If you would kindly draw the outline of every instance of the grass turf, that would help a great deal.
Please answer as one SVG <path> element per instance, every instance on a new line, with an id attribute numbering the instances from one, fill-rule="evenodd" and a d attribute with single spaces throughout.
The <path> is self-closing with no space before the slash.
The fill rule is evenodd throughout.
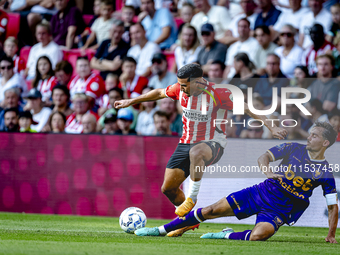
<path id="1" fill-rule="evenodd" d="M 0 254 L 116 254 L 156 254 L 160 255 L 205 254 L 259 254 L 263 255 L 270 254 L 340 254 L 340 244 L 328 244 L 323 240 L 329 230 L 325 228 L 281 227 L 277 234 L 265 242 L 251 242 L 224 240 L 203 240 L 199 238 L 202 233 L 211 232 L 218 232 L 225 227 L 225 224 L 215 224 L 203 223 L 198 230 L 188 232 L 180 238 L 158 237 L 138 237 L 131 234 L 127 234 L 120 229 L 117 218 L 99 217 L 85 217 L 27 214 L 0 213 Z M 158 226 L 168 222 L 163 220 L 148 220 L 147 227 Z M 242 231 L 253 227 L 248 225 L 236 225 L 228 224 L 228 226 L 233 227 L 235 231 Z"/>

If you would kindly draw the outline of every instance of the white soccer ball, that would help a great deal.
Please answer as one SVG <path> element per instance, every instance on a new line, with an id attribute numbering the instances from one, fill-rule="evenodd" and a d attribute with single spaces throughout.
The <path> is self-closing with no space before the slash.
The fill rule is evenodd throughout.
<path id="1" fill-rule="evenodd" d="M 130 233 L 134 233 L 135 230 L 145 227 L 147 220 L 146 216 L 142 210 L 136 207 L 129 207 L 122 212 L 119 218 L 119 222 L 120 226 L 125 232 Z"/>

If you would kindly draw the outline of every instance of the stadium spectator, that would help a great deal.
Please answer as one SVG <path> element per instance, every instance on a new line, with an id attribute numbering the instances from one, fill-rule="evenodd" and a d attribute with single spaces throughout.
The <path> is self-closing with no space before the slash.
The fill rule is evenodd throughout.
<path id="1" fill-rule="evenodd" d="M 93 72 L 92 72 L 89 60 L 86 56 L 84 57 L 78 57 L 76 64 L 77 75 L 72 79 L 68 85 L 70 92 L 71 98 L 77 93 L 85 93 L 88 97 L 90 106 L 93 106 L 95 100 L 100 98 L 105 92 L 105 84 L 101 76 Z"/>
<path id="2" fill-rule="evenodd" d="M 165 88 L 170 85 L 168 84 L 173 84 L 177 82 L 177 78 L 176 74 L 172 73 L 173 72 L 168 71 L 168 64 L 165 55 L 161 53 L 157 53 L 153 56 L 152 61 L 152 72 L 154 75 L 150 80 L 148 86 L 156 89 L 161 88 Z"/>
<path id="3" fill-rule="evenodd" d="M 99 107 L 98 114 L 101 116 L 110 106 L 109 97 L 108 92 L 112 89 L 118 87 L 119 81 L 119 77 L 116 75 L 111 73 L 107 75 L 105 82 L 105 92 L 106 92 L 99 100 Z"/>
<path id="4" fill-rule="evenodd" d="M 210 64 L 214 61 L 218 60 L 224 63 L 227 51 L 227 46 L 215 40 L 215 34 L 214 29 L 212 25 L 208 23 L 207 23 L 203 25 L 200 29 L 202 37 L 202 42 L 203 48 L 199 51 L 197 59 L 197 62 L 201 65 L 204 72 L 206 74 L 208 73 Z"/>
<path id="5" fill-rule="evenodd" d="M 51 114 L 49 121 L 49 125 L 51 128 L 51 132 L 54 133 L 63 133 L 65 130 L 66 120 L 66 116 L 61 112 L 56 111 Z"/>
<path id="6" fill-rule="evenodd" d="M 148 102 L 142 102 L 141 104 L 143 111 L 140 112 L 138 116 L 136 128 L 136 131 L 138 135 L 145 135 L 145 136 L 154 134 L 155 131 L 154 118 L 153 119 L 154 114 L 157 110 L 156 105 L 157 107 L 157 103 L 154 101 L 150 101 Z M 152 90 L 153 88 L 148 87 L 144 89 L 143 90 L 142 94 L 144 94 Z"/>
<path id="7" fill-rule="evenodd" d="M 277 21 L 281 13 L 281 11 L 275 8 L 276 7 L 272 4 L 272 0 L 259 0 L 258 3 L 258 5 L 261 10 L 261 11 L 258 15 L 255 21 L 255 25 L 254 26 L 255 28 L 262 25 L 265 25 L 269 27 L 274 26 L 274 25 Z"/>
<path id="8" fill-rule="evenodd" d="M 316 98 L 320 100 L 323 104 L 323 109 L 326 111 L 331 111 L 336 105 L 338 101 L 338 97 L 340 89 L 339 80 L 332 78 L 332 73 L 334 66 L 334 58 L 331 56 L 326 54 L 317 57 L 316 61 L 317 65 L 318 73 L 317 79 L 307 88 L 311 93 L 311 97 L 312 99 Z"/>
<path id="9" fill-rule="evenodd" d="M 135 60 L 131 57 L 126 57 L 123 59 L 122 68 L 122 73 L 119 78 L 120 82 L 118 86 L 120 88 L 126 93 L 125 98 L 134 98 L 142 94 L 143 89 L 148 86 L 148 78 L 139 76 L 135 73 L 137 64 Z"/>
<path id="10" fill-rule="evenodd" d="M 263 130 L 262 122 L 254 120 L 255 119 L 251 118 L 248 121 L 248 123 L 251 123 L 251 126 L 248 125 L 247 128 L 246 128 L 241 131 L 240 138 L 260 139 L 262 138 Z"/>
<path id="11" fill-rule="evenodd" d="M 130 27 L 130 34 L 131 38 L 135 44 L 131 47 L 127 53 L 127 56 L 131 57 L 135 59 L 137 63 L 136 71 L 136 75 L 140 76 L 147 77 L 151 74 L 151 69 L 152 63 L 151 61 L 154 54 L 161 51 L 160 47 L 155 43 L 146 39 L 144 27 L 140 23 L 136 23 Z"/>
<path id="12" fill-rule="evenodd" d="M 233 77 L 235 73 L 235 69 L 233 68 L 233 64 L 234 58 L 236 54 L 242 52 L 247 53 L 248 56 L 251 61 L 253 61 L 255 56 L 256 51 L 259 46 L 259 45 L 256 39 L 252 37 L 250 37 L 250 22 L 245 18 L 239 20 L 238 24 L 239 40 L 230 46 L 226 54 L 226 58 L 225 63 L 227 67 L 226 67 L 224 76 L 225 78 L 229 78 Z"/>
<path id="13" fill-rule="evenodd" d="M 160 110 L 167 113 L 170 117 L 170 127 L 171 131 L 176 133 L 180 135 L 182 135 L 183 130 L 182 115 L 178 113 L 177 105 L 175 101 L 174 101 L 170 98 L 164 98 L 159 101 L 159 110 Z"/>
<path id="14" fill-rule="evenodd" d="M 43 56 L 38 59 L 36 67 L 36 75 L 34 79 L 32 81 L 32 87 L 37 89 L 41 92 L 42 96 L 42 100 L 45 104 L 46 106 L 50 106 L 52 102 L 51 99 L 52 91 L 53 87 L 57 84 L 57 80 L 55 76 L 54 75 L 54 71 L 53 71 L 51 62 L 49 58 L 45 56 Z"/>
<path id="15" fill-rule="evenodd" d="M 328 50 L 326 54 L 329 54 L 333 56 L 335 60 L 334 74 L 337 76 L 340 76 L 340 42 L 340 33 L 338 33 L 335 37 L 333 41 L 335 47 L 332 50 Z"/>
<path id="16" fill-rule="evenodd" d="M 85 39 L 86 40 L 90 34 L 91 32 L 91 27 L 95 21 L 100 15 L 101 4 L 101 0 L 94 0 L 93 7 L 93 17 L 87 25 L 87 26 L 84 30 L 80 35 L 75 37 L 75 39 L 74 43 L 78 45 L 79 49 L 81 44 L 82 46 Z"/>
<path id="17" fill-rule="evenodd" d="M 11 36 L 7 38 L 4 43 L 4 52 L 7 56 L 12 58 L 14 63 L 14 72 L 17 73 L 23 74 L 26 68 L 26 63 L 24 59 L 17 55 L 18 51 L 18 40 L 14 37 Z"/>
<path id="18" fill-rule="evenodd" d="M 4 129 L 1 131 L 10 132 L 18 132 L 19 130 L 18 118 L 19 114 L 17 108 L 8 108 L 4 110 Z"/>
<path id="19" fill-rule="evenodd" d="M 93 6 L 93 10 L 92 8 L 94 16 L 93 17 L 90 21 L 88 25 L 90 27 L 92 26 L 94 22 L 100 15 L 101 0 L 94 0 Z"/>
<path id="20" fill-rule="evenodd" d="M 312 115 L 310 116 L 312 124 L 313 123 L 315 123 L 317 121 L 324 122 L 328 122 L 328 116 L 323 109 L 323 104 L 319 99 L 313 98 L 315 99 L 311 99 L 307 104 L 306 102 L 306 108 Z M 314 125 L 312 125 L 308 130 L 307 137 Z"/>
<path id="21" fill-rule="evenodd" d="M 115 134 L 119 129 L 117 123 L 117 115 L 115 114 L 108 114 L 104 119 L 104 129 L 102 131 L 103 134 Z"/>
<path id="22" fill-rule="evenodd" d="M 171 131 L 170 124 L 170 115 L 167 113 L 163 111 L 156 111 L 153 116 L 154 124 L 155 127 L 154 134 L 160 136 L 178 136 L 178 133 Z"/>
<path id="23" fill-rule="evenodd" d="M 337 36 L 338 32 L 340 29 L 340 3 L 335 3 L 337 4 L 332 5 L 330 9 L 331 10 L 332 18 L 332 22 L 330 30 L 328 31 L 327 32 L 326 40 L 336 45 L 333 41 L 333 39 Z"/>
<path id="24" fill-rule="evenodd" d="M 111 17 L 112 14 L 114 10 L 113 4 L 113 0 L 102 0 L 100 6 L 100 15 L 101 16 L 96 19 L 91 27 L 91 33 L 87 39 L 83 47 L 81 48 L 84 50 L 90 47 L 91 45 L 91 49 L 97 49 L 101 43 L 105 40 L 109 39 L 110 30 L 112 26 L 113 21 L 114 21 Z"/>
<path id="25" fill-rule="evenodd" d="M 22 96 L 26 96 L 27 94 L 27 86 L 24 79 L 22 77 L 19 73 L 15 73 L 14 70 L 14 63 L 11 57 L 4 56 L 0 61 L 0 75 L 1 73 L 0 82 L 0 104 L 3 102 L 4 98 L 4 93 L 7 89 L 12 88 L 17 88 L 21 90 Z"/>
<path id="26" fill-rule="evenodd" d="M 82 14 L 77 7 L 70 4 L 70 0 L 59 0 L 55 2 L 55 8 L 59 11 L 51 18 L 51 23 L 53 39 L 58 45 L 64 46 L 68 49 L 72 49 L 74 44 L 74 38 L 79 35 L 83 32 L 86 26 L 83 19 Z"/>
<path id="27" fill-rule="evenodd" d="M 254 89 L 258 81 L 260 76 L 252 71 L 256 70 L 254 65 L 250 60 L 247 54 L 245 53 L 238 53 L 234 58 L 234 62 L 235 74 L 233 78 L 231 79 L 229 83 L 238 87 L 244 92 L 246 98 L 248 86 Z"/>
<path id="28" fill-rule="evenodd" d="M 113 115 L 117 115 L 117 111 L 114 107 L 114 103 L 118 100 L 124 99 L 123 98 L 123 94 L 124 94 L 123 90 L 117 87 L 115 87 L 108 92 L 109 99 L 109 103 L 108 107 L 104 110 L 101 112 L 104 112 L 102 116 L 100 118 L 97 125 L 97 131 L 99 131 L 99 132 L 105 127 L 104 122 L 105 117 L 111 114 Z M 134 106 L 127 107 L 133 112 L 134 117 L 133 120 L 133 124 L 132 122 L 131 127 L 133 130 L 136 126 L 137 119 L 138 115 L 138 111 L 137 111 L 132 107 Z"/>
<path id="29" fill-rule="evenodd" d="M 288 24 L 292 26 L 298 31 L 301 23 L 305 16 L 309 11 L 309 9 L 305 7 L 302 7 L 301 2 L 302 4 L 302 0 L 290 0 L 289 3 L 289 7 L 291 8 L 286 8 L 281 14 L 278 19 L 273 28 L 274 31 L 277 31 L 277 35 L 280 32 L 283 27 L 283 26 Z M 276 37 L 278 36 L 274 36 L 274 38 Z"/>
<path id="30" fill-rule="evenodd" d="M 83 127 L 83 132 L 84 134 L 88 134 L 95 133 L 96 131 L 96 124 L 97 120 L 95 116 L 94 115 L 90 113 L 85 113 L 87 114 L 83 115 L 81 120 Z"/>
<path id="31" fill-rule="evenodd" d="M 54 112 L 59 112 L 63 113 L 66 117 L 72 114 L 73 112 L 71 108 L 69 106 L 70 97 L 70 93 L 67 87 L 62 85 L 56 85 L 52 90 L 52 100 L 54 108 L 53 106 L 52 110 Z"/>
<path id="32" fill-rule="evenodd" d="M 165 49 L 170 48 L 172 44 L 176 41 L 177 33 L 177 29 L 176 24 L 169 10 L 165 8 L 161 8 L 156 11 L 155 6 L 154 0 L 141 0 L 141 12 L 138 16 L 138 21 L 142 24 L 145 29 L 148 40 L 154 42 L 159 45 L 161 49 Z"/>
<path id="33" fill-rule="evenodd" d="M 131 26 L 134 24 L 133 19 L 135 15 L 135 11 L 134 7 L 129 5 L 125 5 L 122 9 L 122 20 L 124 23 L 124 32 L 122 36 L 122 39 L 127 43 L 130 45 L 132 40 L 131 38 L 130 31 Z M 133 43 L 135 43 L 134 41 Z"/>
<path id="34" fill-rule="evenodd" d="M 178 28 L 178 36 L 181 34 L 183 27 L 186 23 L 190 23 L 195 13 L 195 8 L 191 3 L 187 2 L 185 2 L 180 10 L 180 17 L 183 22 Z"/>
<path id="35" fill-rule="evenodd" d="M 330 13 L 325 9 L 324 9 L 322 5 L 324 2 L 324 0 L 309 0 L 308 3 L 309 3 L 310 11 L 306 14 L 304 15 L 299 27 L 299 44 L 301 47 L 305 49 L 309 47 L 313 44 L 312 36 L 310 32 L 312 28 L 316 24 L 321 24 L 323 28 L 323 31 L 328 32 L 331 27 L 332 18 Z"/>
<path id="36" fill-rule="evenodd" d="M 42 95 L 38 89 L 36 88 L 32 88 L 29 92 L 27 96 L 27 103 L 25 107 L 24 108 L 25 112 L 27 110 L 31 111 L 31 112 L 33 116 L 33 120 L 39 124 L 35 125 L 32 125 L 31 128 L 40 133 L 48 121 L 50 115 L 52 111 L 51 109 L 47 107 L 43 107 L 42 100 Z"/>
<path id="37" fill-rule="evenodd" d="M 131 129 L 132 121 L 133 123 L 134 116 L 131 110 L 127 108 L 123 108 L 125 109 L 120 109 L 118 112 L 117 119 L 117 123 L 119 130 L 115 133 L 119 134 L 128 135 L 134 135 L 137 133 L 133 130 L 135 129 Z"/>
<path id="38" fill-rule="evenodd" d="M 278 105 L 280 105 L 281 92 L 281 88 L 289 85 L 289 81 L 284 74 L 280 71 L 280 58 L 276 54 L 270 53 L 267 57 L 266 75 L 260 77 L 260 78 L 254 89 L 254 92 L 258 92 L 260 94 L 267 109 L 271 106 L 272 102 L 273 90 L 272 92 L 273 86 L 277 88 L 278 101 Z"/>
<path id="39" fill-rule="evenodd" d="M 44 21 L 36 26 L 36 36 L 38 43 L 33 46 L 30 50 L 26 66 L 26 70 L 25 75 L 27 76 L 26 80 L 30 80 L 34 78 L 36 74 L 35 71 L 37 60 L 42 56 L 47 56 L 51 60 L 53 69 L 54 69 L 57 63 L 62 60 L 63 54 L 61 50 L 57 44 L 52 40 L 51 33 L 51 25 L 47 22 Z"/>
<path id="40" fill-rule="evenodd" d="M 177 70 L 184 66 L 184 65 L 192 63 L 197 62 L 198 56 L 199 53 L 201 49 L 200 44 L 198 38 L 196 29 L 188 23 L 183 26 L 182 27 L 182 31 L 180 35 L 179 34 L 180 45 L 176 48 L 174 52 L 175 58 L 175 63 L 172 70 L 176 74 Z"/>
<path id="41" fill-rule="evenodd" d="M 33 120 L 33 117 L 30 111 L 24 111 L 19 113 L 19 119 L 18 124 L 19 122 L 19 131 L 22 132 L 36 133 L 38 131 L 33 130 L 31 127 L 31 125 L 37 125 L 38 123 Z"/>
<path id="42" fill-rule="evenodd" d="M 284 25 L 281 30 L 280 33 L 280 42 L 282 46 L 276 49 L 275 49 L 274 53 L 278 55 L 281 59 L 280 64 L 280 68 L 283 74 L 289 78 L 293 78 L 294 76 L 294 70 L 296 66 L 301 65 L 301 58 L 302 60 L 303 51 L 301 47 L 296 44 L 294 38 L 296 33 L 296 29 L 291 25 Z"/>
<path id="43" fill-rule="evenodd" d="M 101 76 L 105 79 L 107 74 L 111 72 L 120 76 L 122 60 L 126 55 L 129 49 L 129 45 L 122 40 L 122 36 L 124 32 L 124 22 L 117 20 L 115 20 L 111 28 L 111 39 L 106 40 L 102 42 L 97 51 L 95 55 L 91 60 L 91 67 L 100 71 Z"/>
<path id="44" fill-rule="evenodd" d="M 223 75 L 225 68 L 225 67 L 224 63 L 218 60 L 214 61 L 209 65 L 208 77 L 210 82 L 217 83 L 225 83 L 221 80 L 223 80 Z"/>
<path id="45" fill-rule="evenodd" d="M 56 64 L 56 66 L 54 70 L 55 72 L 55 76 L 59 85 L 67 86 L 69 83 L 72 77 L 73 72 L 73 68 L 71 64 L 67 61 L 66 60 L 62 60 Z"/>
<path id="46" fill-rule="evenodd" d="M 231 22 L 231 17 L 228 11 L 225 7 L 213 5 L 213 6 L 210 5 L 208 0 L 193 0 L 194 4 L 196 8 L 199 12 L 194 15 L 191 21 L 191 25 L 195 27 L 199 37 L 202 43 L 203 43 L 201 31 L 202 26 L 206 23 L 211 24 L 214 28 L 215 33 L 214 34 L 214 38 L 218 41 L 222 39 L 225 35 L 225 31 L 227 31 Z"/>
<path id="47" fill-rule="evenodd" d="M 338 141 L 340 141 L 340 110 L 336 108 L 335 108 L 330 112 L 328 114 L 328 118 L 329 122 L 334 128 L 338 133 L 337 140 Z"/>
<path id="48" fill-rule="evenodd" d="M 258 42 L 258 47 L 255 53 L 254 59 L 253 60 L 257 70 L 256 71 L 259 75 L 263 75 L 265 74 L 266 62 L 266 58 L 269 53 L 274 53 L 275 50 L 278 46 L 272 42 L 271 41 L 271 33 L 270 29 L 266 26 L 260 26 L 256 28 L 254 32 L 254 36 Z"/>
<path id="49" fill-rule="evenodd" d="M 12 88 L 8 89 L 4 92 L 5 96 L 2 106 L 3 108 L 0 107 L 0 130 L 4 130 L 5 126 L 4 117 L 5 109 L 10 108 L 16 108 L 18 111 L 19 112 L 23 111 L 23 109 L 19 103 L 20 95 L 20 90 L 17 88 Z"/>
<path id="50" fill-rule="evenodd" d="M 79 134 L 83 132 L 83 130 L 82 117 L 87 113 L 88 113 L 92 114 L 97 117 L 97 116 L 94 112 L 90 110 L 90 105 L 88 97 L 83 93 L 75 93 L 72 97 L 72 101 L 74 112 L 75 113 L 73 113 L 67 117 L 67 119 L 65 127 L 65 132 L 68 133 Z"/>
<path id="51" fill-rule="evenodd" d="M 306 66 L 307 66 L 310 75 L 312 75 L 318 72 L 316 61 L 315 61 L 317 57 L 326 53 L 329 51 L 334 49 L 334 46 L 325 40 L 324 32 L 323 27 L 319 24 L 314 24 L 310 30 L 310 37 L 312 41 L 313 44 L 306 49 L 303 54 L 302 59 L 302 64 Z"/>
<path id="52" fill-rule="evenodd" d="M 289 132 L 287 137 L 290 141 L 291 140 L 303 139 L 309 136 L 308 129 L 314 124 L 309 119 L 302 117 L 300 113 L 300 109 L 295 105 L 291 105 L 287 107 L 287 114 L 286 118 L 290 119 L 292 120 L 287 120 L 287 125 L 291 125 L 293 127 L 289 129 Z M 282 120 L 283 119 L 283 115 L 278 117 Z"/>
<path id="53" fill-rule="evenodd" d="M 227 39 L 223 41 L 223 43 L 228 44 L 230 44 L 237 41 L 239 36 L 238 29 L 238 23 L 240 19 L 245 18 L 250 22 L 250 29 L 253 30 L 255 29 L 254 24 L 255 26 L 255 21 L 258 15 L 255 11 L 257 6 L 256 5 L 254 1 L 255 0 L 240 0 L 240 5 L 243 10 L 243 12 L 235 16 L 232 20 L 228 29 L 231 34 L 225 37 Z"/>
<path id="54" fill-rule="evenodd" d="M 309 87 L 310 83 L 310 78 L 307 67 L 305 66 L 296 66 L 294 70 L 294 77 L 290 82 L 290 86 L 295 87 L 303 88 L 306 89 Z M 304 98 L 305 95 L 302 93 L 289 93 L 287 96 L 287 98 Z"/>
<path id="55" fill-rule="evenodd" d="M 43 19 L 47 20 L 51 20 L 52 16 L 53 15 L 57 13 L 57 11 L 54 7 L 54 1 L 44 0 L 46 1 L 33 1 L 28 0 L 24 1 L 16 1 L 19 2 L 26 2 L 26 4 L 25 9 L 30 11 L 29 12 L 27 16 L 27 22 L 28 26 L 30 29 L 31 33 L 34 33 L 37 24 L 41 22 Z"/>

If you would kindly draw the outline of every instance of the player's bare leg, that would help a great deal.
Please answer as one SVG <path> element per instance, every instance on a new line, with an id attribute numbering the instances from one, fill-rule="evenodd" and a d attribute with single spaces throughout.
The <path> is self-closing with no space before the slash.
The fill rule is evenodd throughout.
<path id="1" fill-rule="evenodd" d="M 184 171 L 178 168 L 173 169 L 167 168 L 166 168 L 163 185 L 162 185 L 161 189 L 162 191 L 175 206 L 179 206 L 180 205 L 185 201 L 185 197 L 184 193 L 180 188 L 180 186 L 186 178 L 185 175 Z"/>
<path id="2" fill-rule="evenodd" d="M 189 192 L 188 196 L 184 202 L 176 209 L 175 213 L 180 217 L 182 217 L 189 213 L 195 205 L 197 201 L 197 197 L 200 187 L 203 174 L 203 170 L 205 166 L 205 162 L 209 161 L 212 157 L 212 150 L 208 145 L 204 143 L 199 143 L 201 144 L 196 145 L 191 148 L 189 152 L 190 158 L 190 171 L 189 188 Z"/>
<path id="3" fill-rule="evenodd" d="M 249 240 L 252 241 L 264 241 L 271 237 L 275 232 L 274 226 L 271 224 L 267 222 L 258 222 L 260 223 L 256 224 L 254 228 L 251 232 Z"/>

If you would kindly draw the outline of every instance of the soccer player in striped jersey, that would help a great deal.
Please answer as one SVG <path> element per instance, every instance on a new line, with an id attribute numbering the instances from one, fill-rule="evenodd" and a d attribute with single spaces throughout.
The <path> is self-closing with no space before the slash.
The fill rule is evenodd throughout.
<path id="1" fill-rule="evenodd" d="M 152 228 L 144 228 L 134 231 L 137 236 L 159 236 L 183 229 L 188 230 L 194 226 L 208 219 L 231 216 L 235 216 L 240 220 L 257 214 L 254 230 L 248 230 L 241 232 L 235 232 L 229 228 L 217 233 L 206 233 L 200 238 L 209 239 L 225 239 L 259 241 L 268 240 L 283 224 L 294 225 L 309 205 L 309 199 L 315 188 L 321 185 L 328 207 L 329 232 L 324 241 L 337 244 L 335 237 L 338 221 L 338 201 L 333 171 L 338 171 L 339 165 L 331 165 L 325 160 L 324 152 L 336 141 L 337 133 L 328 122 L 316 122 L 307 139 L 307 145 L 295 143 L 284 143 L 270 149 L 258 158 L 258 163 L 261 169 L 266 175 L 268 179 L 258 184 L 230 194 L 212 205 L 192 211 L 183 218 L 178 218 L 163 226 Z M 268 163 L 282 159 L 277 172 L 273 172 Z"/>
<path id="2" fill-rule="evenodd" d="M 178 82 L 163 89 L 156 89 L 133 99 L 121 100 L 115 102 L 115 109 L 123 108 L 146 101 L 154 101 L 168 97 L 174 100 L 179 100 L 183 110 L 183 134 L 175 151 L 171 157 L 166 167 L 164 181 L 161 190 L 177 208 L 175 212 L 179 217 L 185 216 L 195 205 L 197 201 L 197 197 L 201 183 L 203 172 L 195 171 L 195 167 L 198 166 L 202 169 L 206 166 L 217 163 L 223 154 L 224 149 L 227 143 L 226 136 L 226 125 L 214 125 L 215 119 L 227 119 L 227 111 L 233 109 L 232 95 L 229 89 L 215 88 L 215 84 L 210 83 L 203 78 L 203 71 L 199 65 L 195 64 L 188 64 L 181 68 L 177 74 Z M 265 124 L 276 138 L 283 139 L 287 134 L 286 130 L 278 127 Z M 189 187 L 189 194 L 186 199 L 180 187 L 182 183 L 190 174 Z M 245 112 L 253 118 L 265 121 L 266 117 L 256 115 L 250 112 L 246 103 L 245 105 Z M 205 94 L 211 95 L 206 97 L 207 101 L 206 114 L 202 114 L 202 96 Z M 211 96 L 218 97 L 220 100 L 213 100 Z"/>

